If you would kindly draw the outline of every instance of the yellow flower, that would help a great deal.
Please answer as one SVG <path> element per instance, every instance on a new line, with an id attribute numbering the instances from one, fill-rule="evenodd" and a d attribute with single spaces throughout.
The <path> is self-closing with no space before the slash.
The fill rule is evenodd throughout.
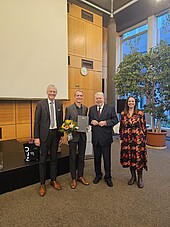
<path id="1" fill-rule="evenodd" d="M 66 125 L 69 125 L 70 124 L 72 120 L 66 119 L 65 122 Z"/>

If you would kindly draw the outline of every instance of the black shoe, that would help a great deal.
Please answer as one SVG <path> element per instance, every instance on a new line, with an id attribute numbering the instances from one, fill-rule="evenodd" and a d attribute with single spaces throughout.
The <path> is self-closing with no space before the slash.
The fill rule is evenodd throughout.
<path id="1" fill-rule="evenodd" d="M 94 184 L 100 183 L 98 182 L 103 178 L 101 177 L 95 177 L 95 179 L 93 181 Z"/>
<path id="2" fill-rule="evenodd" d="M 105 180 L 107 184 L 109 187 L 113 187 L 113 183 L 112 183 L 111 179 L 106 179 L 108 180 Z"/>

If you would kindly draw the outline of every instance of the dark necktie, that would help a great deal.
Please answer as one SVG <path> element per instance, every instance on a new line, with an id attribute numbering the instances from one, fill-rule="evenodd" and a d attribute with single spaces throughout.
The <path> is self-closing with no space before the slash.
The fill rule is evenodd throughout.
<path id="1" fill-rule="evenodd" d="M 100 113 L 101 107 L 98 107 L 98 117 L 100 117 Z"/>
<path id="2" fill-rule="evenodd" d="M 50 102 L 50 104 L 51 116 L 50 115 L 51 119 L 50 118 L 51 121 L 51 126 L 53 129 L 54 125 L 54 109 L 53 102 Z"/>

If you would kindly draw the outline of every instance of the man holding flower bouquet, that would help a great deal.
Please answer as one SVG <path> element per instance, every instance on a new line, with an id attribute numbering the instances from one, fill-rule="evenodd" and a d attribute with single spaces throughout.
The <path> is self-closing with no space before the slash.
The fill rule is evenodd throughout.
<path id="1" fill-rule="evenodd" d="M 77 186 L 77 181 L 81 182 L 84 185 L 89 185 L 89 182 L 85 180 L 83 176 L 84 172 L 84 161 L 86 146 L 86 132 L 77 132 L 76 129 L 76 123 L 78 120 L 78 115 L 85 116 L 87 116 L 88 109 L 86 106 L 82 105 L 83 96 L 83 92 L 84 91 L 78 90 L 74 93 L 75 100 L 74 104 L 70 105 L 71 106 L 66 107 L 65 114 L 65 124 L 69 123 L 68 120 L 71 120 L 73 127 L 76 130 L 71 130 L 71 138 L 68 139 L 69 147 L 69 159 L 70 171 L 72 180 L 70 185 L 71 189 L 75 189 Z M 78 148 L 78 169 L 76 172 L 76 160 L 77 146 Z"/>

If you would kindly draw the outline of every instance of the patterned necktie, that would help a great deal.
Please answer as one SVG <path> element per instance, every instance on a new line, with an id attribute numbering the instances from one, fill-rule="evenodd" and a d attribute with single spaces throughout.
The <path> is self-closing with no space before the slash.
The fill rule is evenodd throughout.
<path id="1" fill-rule="evenodd" d="M 54 126 L 54 109 L 53 102 L 50 102 L 50 106 L 51 114 L 50 116 L 51 124 L 52 129 Z"/>
<path id="2" fill-rule="evenodd" d="M 98 107 L 98 117 L 100 117 L 100 113 L 101 107 Z"/>

